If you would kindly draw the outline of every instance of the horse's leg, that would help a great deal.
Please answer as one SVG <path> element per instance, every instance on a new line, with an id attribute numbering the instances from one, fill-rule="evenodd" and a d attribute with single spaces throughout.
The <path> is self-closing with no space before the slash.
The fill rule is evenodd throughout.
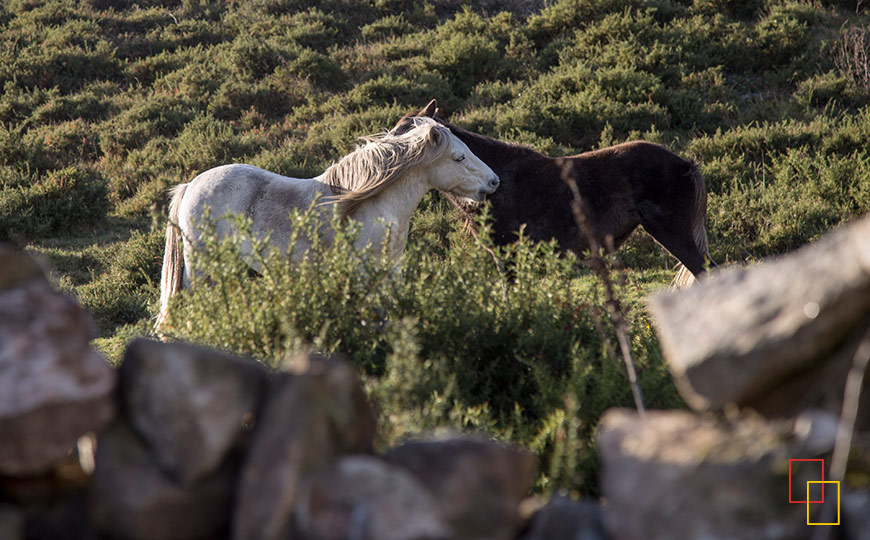
<path id="1" fill-rule="evenodd" d="M 705 260 L 704 255 L 696 244 L 693 237 L 692 224 L 683 220 L 677 220 L 673 221 L 663 217 L 650 218 L 645 219 L 642 214 L 640 223 L 648 233 L 660 244 L 682 263 L 696 278 L 705 272 Z"/>

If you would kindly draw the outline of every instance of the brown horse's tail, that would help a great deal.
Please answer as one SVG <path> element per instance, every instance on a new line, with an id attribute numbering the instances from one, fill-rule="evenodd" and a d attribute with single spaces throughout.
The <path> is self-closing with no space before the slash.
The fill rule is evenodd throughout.
<path id="1" fill-rule="evenodd" d="M 160 336 L 162 327 L 165 323 L 169 314 L 169 300 L 182 288 L 184 263 L 182 249 L 182 237 L 178 223 L 179 206 L 188 184 L 181 184 L 174 187 L 171 192 L 172 196 L 169 207 L 169 217 L 166 229 L 164 258 L 161 272 L 160 293 L 160 308 L 154 326 L 155 332 Z"/>
<path id="2" fill-rule="evenodd" d="M 692 226 L 692 236 L 699 251 L 709 262 L 711 266 L 715 265 L 709 252 L 706 225 L 707 203 L 707 193 L 705 184 L 697 164 L 693 163 L 690 175 L 694 191 L 694 210 Z M 695 283 L 695 276 L 681 263 L 680 268 L 671 285 L 673 289 L 680 289 L 688 287 Z"/>

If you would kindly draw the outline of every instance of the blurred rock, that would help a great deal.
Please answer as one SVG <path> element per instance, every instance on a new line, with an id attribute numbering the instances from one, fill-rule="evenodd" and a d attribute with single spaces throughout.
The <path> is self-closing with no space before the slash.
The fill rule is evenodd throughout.
<path id="1" fill-rule="evenodd" d="M 371 452 L 375 433 L 375 416 L 353 368 L 346 363 L 312 355 L 298 359 L 296 374 L 285 374 L 275 378 L 260 420 L 255 430 L 252 444 L 242 471 L 234 517 L 233 537 L 239 540 L 252 540 L 285 538 L 295 533 L 294 513 L 300 496 L 300 487 L 315 472 L 343 454 Z"/>
<path id="2" fill-rule="evenodd" d="M 28 506 L 25 511 L 25 539 L 30 540 L 98 540 L 91 527 L 88 510 L 88 495 L 86 490 L 81 489 L 66 497 L 36 505 Z"/>
<path id="3" fill-rule="evenodd" d="M 0 475 L 33 475 L 48 471 L 74 447 L 79 437 L 87 432 L 98 430 L 110 420 L 114 414 L 113 393 L 115 386 L 115 372 L 89 344 L 96 332 L 92 320 L 71 298 L 53 290 L 44 280 L 29 280 L 19 286 L 0 290 L 0 442 Z"/>
<path id="4" fill-rule="evenodd" d="M 33 280 L 47 282 L 44 270 L 35 260 L 24 252 L 7 244 L 0 243 L 0 291 L 10 288 L 16 287 Z"/>
<path id="5" fill-rule="evenodd" d="M 614 539 L 641 538 L 651 540 L 763 538 L 769 540 L 803 538 L 807 535 L 806 504 L 789 504 L 788 489 L 788 459 L 806 458 L 801 449 L 790 445 L 787 426 L 748 419 L 727 423 L 681 411 L 648 411 L 644 419 L 632 410 L 611 408 L 601 418 L 598 449 L 602 462 L 601 491 L 606 502 L 603 517 L 606 532 Z M 806 480 L 820 480 L 810 475 L 809 468 L 799 468 L 794 471 L 793 485 L 806 485 Z M 821 505 L 811 505 L 813 519 Z"/>
<path id="6" fill-rule="evenodd" d="M 159 464 L 165 471 L 187 484 L 197 482 L 218 467 L 228 451 L 246 432 L 242 423 L 253 424 L 266 383 L 266 369 L 254 361 L 233 356 L 208 348 L 178 343 L 167 344 L 145 339 L 137 339 L 130 343 L 119 371 L 122 404 L 127 418 L 133 428 L 146 443 Z"/>
<path id="7" fill-rule="evenodd" d="M 315 540 L 342 540 L 350 538 L 362 540 L 419 540 L 452 538 L 451 532 L 431 494 L 406 470 L 371 456 L 354 455 L 340 458 L 333 464 L 314 475 L 299 501 L 297 515 L 301 537 Z"/>
<path id="8" fill-rule="evenodd" d="M 24 540 L 24 513 L 22 509 L 16 506 L 0 503 L 0 537 L 4 540 Z"/>
<path id="9" fill-rule="evenodd" d="M 695 287 L 678 293 L 664 293 L 653 296 L 650 303 L 663 352 L 682 395 L 694 409 L 718 409 L 729 402 L 751 407 L 768 416 L 792 416 L 809 407 L 818 407 L 839 414 L 845 378 L 859 339 L 870 329 L 870 220 L 869 216 L 827 234 L 818 241 L 794 252 L 747 268 L 728 268 Z M 870 427 L 870 399 L 864 398 L 858 428 Z"/>
<path id="10" fill-rule="evenodd" d="M 870 539 L 870 491 L 843 490 L 841 497 L 841 523 L 845 531 L 844 540 L 863 540 Z"/>
<path id="11" fill-rule="evenodd" d="M 235 478 L 231 467 L 222 468 L 212 476 L 193 486 L 182 486 L 164 474 L 148 451 L 145 445 L 129 427 L 119 421 L 100 437 L 97 448 L 95 473 L 92 482 L 90 498 L 90 515 L 94 529 L 103 535 L 128 540 L 186 540 L 227 537 Z"/>
<path id="12" fill-rule="evenodd" d="M 820 455 L 832 452 L 836 441 L 839 419 L 834 413 L 817 409 L 809 409 L 800 414 L 795 420 L 793 431 L 795 436 L 809 453 Z"/>
<path id="13" fill-rule="evenodd" d="M 518 506 L 531 487 L 536 469 L 536 457 L 529 452 L 488 440 L 473 438 L 457 438 L 457 439 L 408 442 L 387 452 L 384 459 L 410 470 L 433 494 L 456 537 L 468 540 L 482 539 L 493 540 L 514 538 L 520 523 Z"/>
<path id="14" fill-rule="evenodd" d="M 603 527 L 600 507 L 597 503 L 589 502 L 577 502 L 563 496 L 554 496 L 550 502 L 534 514 L 527 531 L 518 540 L 607 540 Z"/>
<path id="15" fill-rule="evenodd" d="M 76 453 L 72 453 L 54 463 L 50 471 L 38 475 L 22 476 L 0 476 L 0 499 L 23 505 L 40 504 L 67 496 L 86 487 L 90 479 L 89 474 L 82 469 L 79 457 Z"/>

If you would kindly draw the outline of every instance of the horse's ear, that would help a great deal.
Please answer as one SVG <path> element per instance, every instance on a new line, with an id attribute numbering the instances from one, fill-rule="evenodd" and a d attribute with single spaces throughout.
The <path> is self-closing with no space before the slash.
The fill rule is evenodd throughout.
<path id="1" fill-rule="evenodd" d="M 397 123 L 389 132 L 392 136 L 400 136 L 406 133 L 412 129 L 414 125 L 411 119 L 414 117 L 414 113 L 408 113 L 400 119 Z"/>
<path id="2" fill-rule="evenodd" d="M 427 116 L 432 118 L 436 115 L 438 107 L 437 108 L 437 103 L 436 99 L 432 99 L 426 106 L 417 113 L 417 116 Z"/>
<path id="3" fill-rule="evenodd" d="M 429 130 L 428 135 L 431 141 L 437 146 L 441 144 L 442 138 L 442 134 L 440 129 L 438 125 L 432 125 Z"/>
<path id="4" fill-rule="evenodd" d="M 430 126 L 428 136 L 430 140 L 435 146 L 439 147 L 444 144 L 446 139 L 449 135 L 449 130 L 442 125 L 438 124 L 434 124 Z"/>

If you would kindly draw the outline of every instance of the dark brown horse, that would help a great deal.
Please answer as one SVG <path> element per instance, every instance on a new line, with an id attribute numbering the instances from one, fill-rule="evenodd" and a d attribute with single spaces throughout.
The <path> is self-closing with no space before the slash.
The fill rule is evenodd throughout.
<path id="1" fill-rule="evenodd" d="M 676 286 L 686 285 L 705 272 L 705 255 L 711 266 L 715 266 L 708 252 L 706 226 L 706 187 L 695 163 L 680 157 L 659 145 L 644 141 L 633 141 L 602 149 L 560 158 L 550 158 L 526 146 L 507 143 L 454 126 L 437 117 L 437 104 L 433 99 L 423 110 L 406 115 L 392 130 L 399 133 L 409 125 L 408 119 L 415 116 L 430 116 L 444 124 L 500 177 L 502 187 L 490 196 L 494 243 L 501 245 L 515 241 L 521 225 L 525 225 L 525 233 L 533 240 L 557 240 L 560 248 L 581 254 L 589 245 L 577 228 L 571 208 L 572 193 L 564 179 L 566 174 L 574 179 L 590 215 L 589 221 L 600 245 L 618 248 L 639 225 L 684 265 L 692 275 L 682 270 L 675 280 Z"/>

